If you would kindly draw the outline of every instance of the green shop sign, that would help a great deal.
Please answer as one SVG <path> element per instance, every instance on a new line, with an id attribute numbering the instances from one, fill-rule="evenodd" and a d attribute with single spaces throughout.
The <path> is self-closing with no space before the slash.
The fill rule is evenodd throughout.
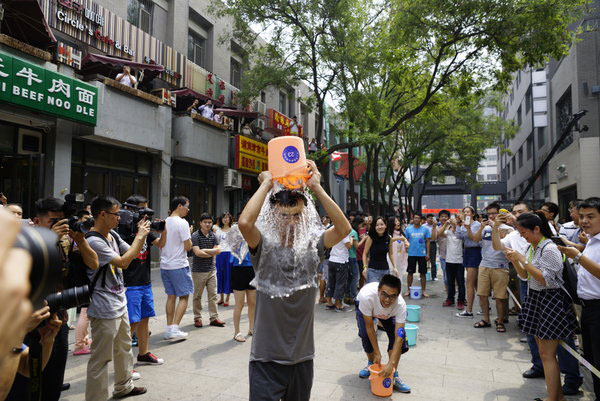
<path id="1" fill-rule="evenodd" d="M 78 122 L 89 124 L 95 126 L 97 118 L 98 92 L 97 88 L 81 81 L 43 68 L 6 54 L 0 53 L 0 100 Z"/>

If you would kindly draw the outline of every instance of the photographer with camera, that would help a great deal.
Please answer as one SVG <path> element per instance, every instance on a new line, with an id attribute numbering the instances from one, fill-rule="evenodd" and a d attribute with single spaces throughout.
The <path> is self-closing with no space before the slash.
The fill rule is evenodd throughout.
<path id="1" fill-rule="evenodd" d="M 32 219 L 35 226 L 48 228 L 54 232 L 58 237 L 57 247 L 61 258 L 61 266 L 51 266 L 60 272 L 59 285 L 53 291 L 60 291 L 71 286 L 68 281 L 69 269 L 69 259 L 74 246 L 78 248 L 84 263 L 88 266 L 97 267 L 98 261 L 96 254 L 90 247 L 84 237 L 83 233 L 70 230 L 68 220 L 65 216 L 65 202 L 59 198 L 50 197 L 38 200 L 35 204 L 36 216 Z M 51 356 L 41 376 L 41 391 L 44 401 L 58 400 L 62 391 L 69 389 L 69 384 L 63 383 L 68 351 L 68 331 L 66 311 L 59 306 L 57 317 L 64 322 L 55 338 Z M 17 375 L 10 393 L 6 399 L 11 400 L 23 400 L 29 397 L 31 378 L 27 378 L 21 375 Z M 35 330 L 27 334 L 23 342 L 28 346 L 37 341 L 38 336 Z"/>
<path id="2" fill-rule="evenodd" d="M 134 386 L 132 380 L 133 354 L 131 348 L 130 328 L 127 310 L 123 274 L 122 269 L 127 269 L 140 252 L 146 241 L 150 224 L 146 219 L 140 221 L 135 238 L 130 247 L 114 230 L 118 226 L 120 215 L 120 202 L 109 196 L 98 196 L 92 202 L 91 207 L 95 225 L 86 236 L 89 243 L 98 256 L 99 268 L 87 270 L 90 281 L 91 301 L 88 311 L 92 332 L 92 354 L 87 366 L 86 401 L 108 400 L 108 363 L 114 359 L 114 398 L 121 398 L 146 393 L 146 388 Z"/>
<path id="3" fill-rule="evenodd" d="M 151 353 L 148 348 L 149 330 L 149 318 L 155 316 L 154 302 L 151 281 L 151 246 L 156 246 L 161 249 L 165 246 L 167 235 L 163 226 L 160 235 L 151 230 L 147 235 L 145 243 L 137 256 L 123 272 L 126 290 L 127 306 L 132 335 L 136 332 L 138 341 L 138 350 L 137 363 L 159 365 L 165 362 Z M 118 233 L 125 241 L 131 245 L 135 239 L 135 233 L 130 231 L 137 229 L 137 222 L 145 216 L 153 215 L 153 211 L 148 208 L 148 201 L 145 197 L 138 195 L 132 195 L 126 200 L 124 213 L 131 214 L 131 224 L 127 225 L 119 224 Z"/>

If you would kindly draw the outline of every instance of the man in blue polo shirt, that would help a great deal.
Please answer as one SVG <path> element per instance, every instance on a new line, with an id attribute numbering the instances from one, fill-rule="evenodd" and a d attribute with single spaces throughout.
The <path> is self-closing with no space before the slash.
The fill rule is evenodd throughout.
<path id="1" fill-rule="evenodd" d="M 409 242 L 408 257 L 407 277 L 408 291 L 413 281 L 413 275 L 416 271 L 418 265 L 422 290 L 422 296 L 428 299 L 429 295 L 426 292 L 426 283 L 427 263 L 429 259 L 431 233 L 429 229 L 421 225 L 423 217 L 419 214 L 415 214 L 413 218 L 413 224 L 408 226 L 405 231 L 405 235 Z M 411 292 L 407 291 L 403 296 L 408 296 Z"/>

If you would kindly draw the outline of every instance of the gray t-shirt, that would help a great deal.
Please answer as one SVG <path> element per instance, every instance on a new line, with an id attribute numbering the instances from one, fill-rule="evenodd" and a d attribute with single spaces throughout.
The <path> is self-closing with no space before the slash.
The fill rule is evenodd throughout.
<path id="1" fill-rule="evenodd" d="M 480 263 L 480 267 L 493 268 L 500 268 L 509 269 L 509 262 L 502 251 L 498 251 L 494 250 L 492 242 L 492 229 L 490 226 L 486 226 L 483 230 L 481 243 L 482 251 L 482 259 Z M 499 227 L 501 231 L 512 231 L 512 228 L 503 224 Z"/>
<path id="2" fill-rule="evenodd" d="M 122 316 L 127 311 L 126 302 L 124 281 L 122 269 L 110 264 L 106 271 L 105 286 L 102 286 L 102 275 L 98 278 L 87 313 L 90 317 L 104 319 L 114 319 Z M 125 241 L 119 238 L 120 247 L 117 247 L 117 239 L 111 238 L 110 242 L 110 248 L 103 239 L 96 237 L 89 237 L 87 240 L 90 246 L 98 255 L 99 267 L 109 264 L 112 259 L 125 253 L 130 247 Z M 90 283 L 93 279 L 95 274 L 101 271 L 100 269 L 94 270 L 88 268 L 87 272 Z M 114 231 L 110 231 L 112 236 L 119 236 Z"/>
<path id="3" fill-rule="evenodd" d="M 285 365 L 297 364 L 314 358 L 315 349 L 314 344 L 314 328 L 313 330 L 315 301 L 318 291 L 315 286 L 292 293 L 289 297 L 272 297 L 258 290 L 256 304 L 254 332 L 251 349 L 250 361 L 273 362 Z M 263 238 L 254 252 L 250 251 L 251 260 L 257 275 L 263 247 Z M 322 234 L 317 243 L 317 251 L 320 261 L 324 256 L 324 238 Z M 314 274 L 317 275 L 318 259 L 314 265 Z M 306 258 L 312 258 L 311 254 L 307 251 Z M 293 271 L 293 267 L 287 267 L 286 271 Z"/>

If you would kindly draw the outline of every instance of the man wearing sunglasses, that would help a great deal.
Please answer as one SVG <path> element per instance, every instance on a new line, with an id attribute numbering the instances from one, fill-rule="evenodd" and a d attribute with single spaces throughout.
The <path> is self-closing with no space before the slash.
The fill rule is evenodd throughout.
<path id="1" fill-rule="evenodd" d="M 410 393 L 411 388 L 398 377 L 397 368 L 405 339 L 404 331 L 407 309 L 405 302 L 401 296 L 401 279 L 387 273 L 381 279 L 379 283 L 375 282 L 364 285 L 360 291 L 355 302 L 356 308 L 356 318 L 360 337 L 362 341 L 362 345 L 368 359 L 368 365 L 358 373 L 360 378 L 366 378 L 370 376 L 369 366 L 373 364 L 381 364 L 382 360 L 374 324 L 374 319 L 379 319 L 388 337 L 389 341 L 387 350 L 389 358 L 388 363 L 380 374 L 384 377 L 394 376 L 394 389 L 404 393 Z M 400 341 L 395 341 L 398 335 Z"/>

